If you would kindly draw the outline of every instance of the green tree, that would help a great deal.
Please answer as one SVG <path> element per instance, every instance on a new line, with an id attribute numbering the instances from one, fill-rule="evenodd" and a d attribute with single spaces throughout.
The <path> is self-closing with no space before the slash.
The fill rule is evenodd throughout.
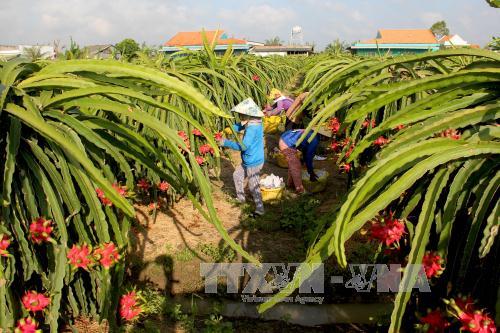
<path id="1" fill-rule="evenodd" d="M 116 49 L 120 55 L 120 56 L 126 60 L 129 60 L 134 57 L 135 53 L 140 50 L 139 44 L 134 40 L 130 38 L 126 38 L 117 44 L 115 46 Z"/>
<path id="2" fill-rule="evenodd" d="M 25 54 L 23 55 L 31 61 L 36 61 L 42 59 L 45 55 L 46 54 L 41 51 L 41 47 L 37 46 L 32 46 L 34 47 L 25 48 L 23 53 Z"/>
<path id="3" fill-rule="evenodd" d="M 80 47 L 70 36 L 70 43 L 69 48 L 63 53 L 65 54 L 59 53 L 58 56 L 61 59 L 69 60 L 74 59 L 84 59 L 85 57 L 85 49 Z"/>
<path id="4" fill-rule="evenodd" d="M 350 46 L 349 43 L 348 43 L 344 41 L 340 41 L 340 39 L 336 39 L 331 43 L 326 46 L 325 51 L 327 53 L 338 55 L 342 53 L 346 52 L 347 48 Z"/>
<path id="5" fill-rule="evenodd" d="M 283 42 L 280 38 L 281 37 L 276 36 L 270 39 L 265 40 L 265 45 L 270 46 L 280 46 L 284 43 Z"/>
<path id="6" fill-rule="evenodd" d="M 430 29 L 437 38 L 441 38 L 442 37 L 449 34 L 450 32 L 445 21 L 443 20 L 441 21 L 439 21 L 433 24 Z"/>
<path id="7" fill-rule="evenodd" d="M 496 8 L 500 8 L 500 0 L 486 0 L 488 4 L 492 7 Z"/>
<path id="8" fill-rule="evenodd" d="M 488 43 L 487 48 L 493 51 L 500 51 L 500 37 L 492 37 L 492 40 Z"/>

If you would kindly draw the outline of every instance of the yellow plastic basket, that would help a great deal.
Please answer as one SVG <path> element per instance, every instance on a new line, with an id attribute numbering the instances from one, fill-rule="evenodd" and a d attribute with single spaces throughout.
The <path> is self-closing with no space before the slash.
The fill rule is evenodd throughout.
<path id="1" fill-rule="evenodd" d="M 263 119 L 264 133 L 271 134 L 277 133 L 277 132 L 281 131 L 285 127 L 281 126 L 285 123 L 286 117 L 287 116 L 270 116 L 268 117 L 264 117 Z"/>
<path id="2" fill-rule="evenodd" d="M 307 171 L 303 171 L 302 174 L 302 180 L 305 190 L 311 193 L 316 193 L 324 191 L 326 189 L 328 177 L 329 177 L 329 173 L 325 170 L 324 173 L 321 177 L 320 176 L 316 182 L 311 182 L 309 177 L 309 173 Z"/>
<path id="3" fill-rule="evenodd" d="M 277 188 L 268 188 L 260 187 L 261 192 L 262 196 L 262 199 L 264 202 L 277 201 L 282 199 L 285 187 L 283 184 L 281 187 Z"/>
<path id="4" fill-rule="evenodd" d="M 288 163 L 286 158 L 285 155 L 280 152 L 276 152 L 274 156 L 276 161 L 276 163 L 279 167 L 284 168 L 288 168 Z M 297 153 L 297 157 L 300 159 L 302 156 L 302 152 L 298 150 Z"/>

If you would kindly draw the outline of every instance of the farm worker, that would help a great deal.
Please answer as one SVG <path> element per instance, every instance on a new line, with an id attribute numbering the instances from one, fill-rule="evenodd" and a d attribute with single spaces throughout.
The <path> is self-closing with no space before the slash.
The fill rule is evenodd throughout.
<path id="1" fill-rule="evenodd" d="M 304 92 L 299 95 L 296 98 L 289 108 L 287 109 L 286 114 L 286 119 L 285 130 L 297 129 L 301 127 L 301 122 L 305 113 L 303 112 L 298 113 L 298 111 L 309 94 L 309 92 Z"/>
<path id="2" fill-rule="evenodd" d="M 313 138 L 309 143 L 309 140 L 314 132 L 312 131 L 308 133 L 303 141 L 297 146 L 298 139 L 304 134 L 304 129 L 287 130 L 281 135 L 279 143 L 279 148 L 282 154 L 284 154 L 288 163 L 288 175 L 287 186 L 295 188 L 296 192 L 300 194 L 305 192 L 302 181 L 301 162 L 297 154 L 300 149 L 302 152 L 304 161 L 312 182 L 317 181 L 318 177 L 314 172 L 313 161 L 320 140 L 318 135 Z M 322 126 L 317 128 L 319 134 L 329 137 L 332 137 L 332 132 L 325 127 Z"/>
<path id="3" fill-rule="evenodd" d="M 244 131 L 242 142 L 241 144 L 230 140 L 222 139 L 219 143 L 220 145 L 234 150 L 241 151 L 242 165 L 237 166 L 233 174 L 233 178 L 236 190 L 237 200 L 242 203 L 245 202 L 244 182 L 245 178 L 248 178 L 248 185 L 256 206 L 255 215 L 263 215 L 264 209 L 259 183 L 260 183 L 260 172 L 264 163 L 264 136 L 262 122 L 263 112 L 251 98 L 247 98 L 230 111 L 239 113 L 241 122 L 234 125 L 233 127 L 236 132 Z"/>
<path id="4" fill-rule="evenodd" d="M 266 116 L 271 116 L 280 115 L 283 111 L 287 111 L 294 101 L 294 100 L 288 97 L 283 95 L 282 92 L 275 88 L 273 88 L 270 93 L 269 98 L 273 100 L 273 106 L 267 105 L 265 109 L 265 112 Z"/>

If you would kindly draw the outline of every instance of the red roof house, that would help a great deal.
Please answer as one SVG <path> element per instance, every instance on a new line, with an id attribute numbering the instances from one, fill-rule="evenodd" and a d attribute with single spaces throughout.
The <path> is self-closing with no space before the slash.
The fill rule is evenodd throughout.
<path id="1" fill-rule="evenodd" d="M 168 52 L 176 52 L 183 49 L 194 50 L 200 50 L 203 46 L 203 40 L 202 31 L 198 31 L 194 32 L 179 32 L 164 44 L 163 51 Z M 216 30 L 212 31 L 204 31 L 206 38 L 210 44 L 215 38 L 216 42 L 216 51 L 225 51 L 229 45 L 232 45 L 233 50 L 247 51 L 251 48 L 245 39 L 230 38 L 223 30 Z"/>

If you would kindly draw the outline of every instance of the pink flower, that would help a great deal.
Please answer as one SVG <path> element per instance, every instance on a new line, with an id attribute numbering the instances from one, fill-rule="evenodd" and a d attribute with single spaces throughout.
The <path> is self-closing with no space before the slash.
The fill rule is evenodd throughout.
<path id="1" fill-rule="evenodd" d="M 424 256 L 423 259 L 422 263 L 424 266 L 427 278 L 430 278 L 438 276 L 444 271 L 444 266 L 443 268 L 442 264 L 444 261 L 436 252 L 427 251 Z"/>
<path id="2" fill-rule="evenodd" d="M 378 240 L 388 246 L 399 241 L 405 233 L 405 225 L 402 220 L 397 219 L 393 218 L 392 212 L 386 217 L 382 217 L 380 216 L 376 219 L 372 221 L 370 232 L 370 238 L 374 240 Z"/>
<path id="3" fill-rule="evenodd" d="M 95 250 L 93 254 L 95 259 L 99 261 L 102 266 L 107 269 L 108 269 L 120 259 L 120 256 L 118 250 L 115 245 L 114 243 L 105 243 Z"/>
<path id="4" fill-rule="evenodd" d="M 198 136 L 202 136 L 202 132 L 198 129 L 193 129 L 192 132 L 193 135 Z"/>
<path id="5" fill-rule="evenodd" d="M 403 124 L 399 124 L 401 125 L 397 125 L 395 128 L 395 130 L 399 131 L 400 130 L 404 129 L 405 127 L 405 125 Z"/>
<path id="6" fill-rule="evenodd" d="M 430 312 L 425 316 L 420 318 L 420 321 L 424 324 L 430 325 L 427 331 L 427 333 L 440 333 L 444 332 L 445 329 L 451 325 L 451 323 L 446 320 L 446 317 L 439 308 L 435 310 Z"/>
<path id="7" fill-rule="evenodd" d="M 138 181 L 137 185 L 140 189 L 144 191 L 148 191 L 151 185 L 150 184 L 147 180 L 143 178 Z"/>
<path id="8" fill-rule="evenodd" d="M 81 245 L 73 245 L 73 246 L 69 251 L 67 255 L 67 257 L 69 260 L 71 265 L 72 265 L 76 268 L 80 268 L 87 269 L 88 265 L 92 263 L 90 252 L 91 252 L 89 246 L 85 244 Z"/>
<path id="9" fill-rule="evenodd" d="M 252 78 L 252 80 L 256 82 L 260 80 L 260 77 L 257 75 L 253 75 Z"/>
<path id="10" fill-rule="evenodd" d="M 332 131 L 334 135 L 335 134 L 339 131 L 341 124 L 338 119 L 339 118 L 333 117 L 335 118 L 330 119 L 328 127 Z"/>
<path id="11" fill-rule="evenodd" d="M 161 181 L 158 185 L 158 189 L 162 192 L 167 192 L 170 187 L 170 184 L 169 183 L 165 181 Z"/>
<path id="12" fill-rule="evenodd" d="M 50 298 L 49 298 L 42 294 L 38 293 L 35 291 L 27 291 L 22 298 L 22 302 L 25 309 L 31 312 L 35 312 L 42 311 L 50 304 Z"/>
<path id="13" fill-rule="evenodd" d="M 214 154 L 214 150 L 209 144 L 205 144 L 199 147 L 199 153 L 203 155 L 209 154 Z"/>
<path id="14" fill-rule="evenodd" d="M 108 206 L 113 206 L 113 204 L 111 200 L 106 197 L 103 190 L 99 188 L 97 188 L 96 191 L 96 193 L 99 199 L 103 205 Z"/>
<path id="15" fill-rule="evenodd" d="M 383 136 L 381 136 L 374 141 L 374 145 L 378 146 L 382 146 L 387 144 L 389 141 L 388 139 Z"/>
<path id="16" fill-rule="evenodd" d="M 138 304 L 137 297 L 135 292 L 130 292 L 130 293 L 123 295 L 120 300 L 120 309 L 119 311 L 122 318 L 128 321 L 132 320 L 138 316 L 142 311 L 142 307 Z"/>
<path id="17" fill-rule="evenodd" d="M 195 159 L 198 164 L 201 165 L 205 162 L 204 158 L 200 156 L 196 156 Z"/>
<path id="18" fill-rule="evenodd" d="M 38 323 L 32 318 L 31 317 L 27 317 L 20 320 L 19 320 L 15 329 L 15 333 L 40 333 L 43 331 L 39 329 L 38 328 Z"/>
<path id="19" fill-rule="evenodd" d="M 9 255 L 9 253 L 7 250 L 7 249 L 10 245 L 11 242 L 9 236 L 5 234 L 2 234 L 0 240 L 0 256 L 4 256 L 5 257 Z"/>
<path id="20" fill-rule="evenodd" d="M 36 244 L 40 244 L 43 242 L 47 242 L 51 240 L 51 234 L 53 230 L 52 224 L 52 220 L 46 220 L 40 217 L 33 221 L 30 225 L 30 230 L 31 236 L 33 240 Z"/>

